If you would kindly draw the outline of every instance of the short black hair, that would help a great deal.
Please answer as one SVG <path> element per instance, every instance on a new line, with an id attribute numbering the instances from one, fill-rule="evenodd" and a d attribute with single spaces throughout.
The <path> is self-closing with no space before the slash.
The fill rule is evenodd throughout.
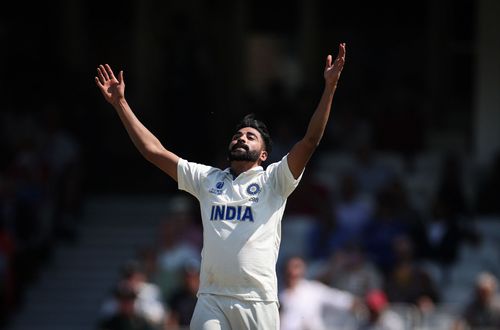
<path id="1" fill-rule="evenodd" d="M 272 140 L 269 133 L 267 126 L 262 121 L 255 119 L 255 115 L 252 113 L 246 115 L 236 126 L 236 131 L 246 127 L 250 127 L 256 129 L 261 135 L 263 139 L 265 144 L 265 148 L 268 154 L 270 154 L 272 150 Z"/>

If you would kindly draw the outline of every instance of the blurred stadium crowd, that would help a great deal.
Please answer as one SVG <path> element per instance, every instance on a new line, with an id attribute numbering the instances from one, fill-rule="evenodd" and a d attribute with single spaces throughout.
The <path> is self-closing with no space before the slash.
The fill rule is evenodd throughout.
<path id="1" fill-rule="evenodd" d="M 83 170 L 80 146 L 78 142 L 62 123 L 58 112 L 53 108 L 47 110 L 42 117 L 29 113 L 4 112 L 1 116 L 0 141 L 1 159 L 0 184 L 0 324 L 6 322 L 12 314 L 22 303 L 25 291 L 30 284 L 36 281 L 40 271 L 47 263 L 60 242 L 72 243 L 76 241 L 76 228 L 82 212 L 82 186 Z"/>
<path id="2" fill-rule="evenodd" d="M 435 329 L 500 328 L 500 303 L 497 290 L 497 279 L 500 274 L 500 257 L 497 233 L 500 223 L 500 154 L 485 168 L 475 167 L 473 157 L 462 150 L 434 150 L 417 138 L 424 136 L 413 119 L 392 117 L 387 112 L 379 122 L 347 111 L 336 111 L 323 144 L 307 169 L 299 187 L 289 199 L 282 226 L 282 242 L 278 268 L 283 329 L 381 329 L 422 328 Z M 0 174 L 0 316 L 4 323 L 23 306 L 23 294 L 37 278 L 37 274 L 50 262 L 50 256 L 59 244 L 78 244 L 78 225 L 84 202 L 82 153 L 77 139 L 61 124 L 57 111 L 47 111 L 42 120 L 31 114 L 2 113 L 2 166 Z M 126 322 L 128 329 L 173 329 L 187 327 L 195 304 L 202 239 L 202 230 L 196 203 L 185 194 L 173 194 L 170 200 L 168 212 L 151 249 L 123 265 L 118 283 L 110 284 L 110 294 L 96 313 L 96 327 L 100 329 L 121 329 Z M 274 160 L 281 158 L 300 134 L 303 124 L 286 113 L 293 106 L 266 100 L 262 104 L 277 110 L 269 125 L 274 133 Z M 413 127 L 413 131 L 405 132 L 404 122 Z M 224 167 L 223 158 L 213 162 Z"/>

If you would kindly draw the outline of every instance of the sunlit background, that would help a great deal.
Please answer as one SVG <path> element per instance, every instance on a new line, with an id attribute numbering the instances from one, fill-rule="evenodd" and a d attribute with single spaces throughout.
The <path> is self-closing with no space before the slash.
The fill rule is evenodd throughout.
<path id="1" fill-rule="evenodd" d="M 302 135 L 322 93 L 325 56 L 337 54 L 339 42 L 347 43 L 347 60 L 335 97 L 330 123 L 297 191 L 290 197 L 284 217 L 278 277 L 282 289 L 284 263 L 291 255 L 301 255 L 308 263 L 307 277 L 348 292 L 363 301 L 372 289 L 382 289 L 393 312 L 403 318 L 406 328 L 445 329 L 466 317 L 465 310 L 475 296 L 474 289 L 483 272 L 500 277 L 500 20 L 500 2 L 493 0 L 463 0 L 362 2 L 322 0 L 286 1 L 94 1 L 73 0 L 67 1 L 10 2 L 1 6 L 0 19 L 0 329 L 99 329 L 100 322 L 113 313 L 113 290 L 124 274 L 124 266 L 133 259 L 141 273 L 158 293 L 159 312 L 150 318 L 155 329 L 180 329 L 189 318 L 202 239 L 198 207 L 193 197 L 178 191 L 174 181 L 143 159 L 134 147 L 112 107 L 104 101 L 94 83 L 97 65 L 107 63 L 116 71 L 124 70 L 127 100 L 141 121 L 173 152 L 190 161 L 225 168 L 227 143 L 237 121 L 249 112 L 266 122 L 276 145 L 270 161 L 279 160 Z M 334 329 L 357 329 L 362 319 L 325 313 L 325 321 Z M 489 315 L 498 321 L 500 310 L 497 303 Z"/>

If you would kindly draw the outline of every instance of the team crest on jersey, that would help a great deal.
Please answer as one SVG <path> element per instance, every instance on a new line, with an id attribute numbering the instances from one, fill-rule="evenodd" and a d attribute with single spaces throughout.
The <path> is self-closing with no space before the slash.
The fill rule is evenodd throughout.
<path id="1" fill-rule="evenodd" d="M 224 186 L 224 182 L 222 181 L 216 183 L 215 188 L 211 188 L 209 191 L 209 192 L 217 195 L 221 195 L 223 191 L 222 189 Z"/>
<path id="2" fill-rule="evenodd" d="M 246 190 L 249 195 L 257 195 L 261 190 L 260 186 L 256 183 L 251 183 L 247 188 L 247 190 Z"/>

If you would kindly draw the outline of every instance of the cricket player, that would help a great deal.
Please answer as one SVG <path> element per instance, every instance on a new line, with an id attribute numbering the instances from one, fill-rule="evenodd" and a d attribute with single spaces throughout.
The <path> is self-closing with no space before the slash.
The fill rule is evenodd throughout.
<path id="1" fill-rule="evenodd" d="M 333 98 L 345 61 L 345 44 L 341 43 L 335 60 L 328 54 L 324 71 L 325 87 L 319 103 L 311 118 L 305 134 L 280 161 L 267 166 L 265 171 L 261 165 L 268 157 L 271 150 L 271 140 L 266 124 L 248 115 L 237 126 L 228 148 L 229 167 L 224 170 L 187 161 L 164 147 L 156 137 L 138 120 L 125 98 L 125 84 L 122 70 L 116 77 L 109 65 L 99 65 L 95 82 L 106 100 L 113 106 L 136 147 L 145 158 L 178 182 L 178 188 L 188 192 L 199 200 L 203 227 L 203 245 L 198 300 L 191 322 L 191 329 L 198 330 L 255 329 L 279 329 L 279 320 L 276 265 L 281 236 L 281 221 L 287 198 L 297 186 L 307 163 L 321 140 L 328 121 Z"/>

